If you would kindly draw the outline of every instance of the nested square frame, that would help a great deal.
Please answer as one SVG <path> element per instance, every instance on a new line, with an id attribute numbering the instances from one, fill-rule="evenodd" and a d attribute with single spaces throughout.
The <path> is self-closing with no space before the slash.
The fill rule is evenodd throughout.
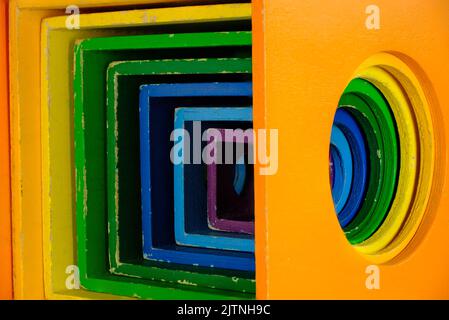
<path id="1" fill-rule="evenodd" d="M 11 158 L 14 165 L 11 169 L 13 226 L 14 262 L 14 296 L 18 299 L 44 299 L 44 260 L 48 259 L 43 257 L 42 232 L 42 220 L 42 196 L 46 197 L 46 193 L 42 194 L 41 147 L 41 111 L 36 106 L 36 101 L 41 101 L 40 61 L 41 57 L 41 23 L 43 18 L 65 15 L 67 6 L 74 4 L 67 0 L 13 0 L 9 2 L 10 22 L 10 86 L 11 90 L 10 111 L 11 133 Z M 112 7 L 123 10 L 136 5 L 153 6 L 164 6 L 171 3 L 179 3 L 179 0 L 131 0 L 126 2 L 117 0 L 81 0 L 76 3 L 81 11 L 100 12 Z M 248 4 L 237 4 L 234 8 L 235 17 L 241 16 L 243 20 L 249 19 L 251 10 Z M 156 17 L 155 21 L 138 15 L 133 21 L 137 25 L 153 25 L 158 23 L 157 16 L 149 14 L 148 17 Z M 84 293 L 80 294 L 73 290 L 60 295 L 54 295 L 47 289 L 47 297 L 54 299 L 80 296 L 85 297 Z M 100 26 L 111 26 L 108 18 L 94 23 Z M 58 281 L 55 291 L 66 290 L 64 283 Z M 211 21 L 221 18 L 222 10 L 218 10 Z M 178 11 L 177 19 L 185 20 L 186 16 Z M 189 5 L 191 1 L 185 1 L 182 5 Z M 68 252 L 74 252 L 69 245 Z M 46 274 L 45 279 L 49 279 L 50 275 Z M 212 4 L 213 0 L 204 3 Z M 189 9 L 183 7 L 178 10 Z M 46 241 L 46 248 L 50 247 Z M 213 13 L 207 10 L 207 14 Z"/>
<path id="2" fill-rule="evenodd" d="M 175 238 L 178 245 L 226 250 L 240 252 L 249 252 L 254 251 L 254 239 L 252 235 L 244 234 L 236 234 L 210 229 L 207 223 L 207 192 L 196 179 L 192 177 L 191 171 L 197 172 L 198 176 L 207 170 L 201 170 L 200 166 L 193 164 L 182 163 L 174 165 L 174 185 L 175 191 L 174 195 L 175 231 Z M 252 121 L 252 116 L 251 119 L 244 118 L 245 113 L 237 107 L 234 111 L 234 117 L 232 117 L 232 111 L 223 111 L 215 108 L 211 109 L 204 109 L 205 114 L 210 115 L 211 119 L 206 119 L 202 116 L 197 120 L 208 121 L 220 121 L 224 118 L 224 121 L 230 121 L 224 117 L 220 117 L 222 113 L 228 115 L 233 121 L 238 122 Z M 175 118 L 175 129 L 180 129 L 184 128 L 181 117 L 185 113 L 180 111 L 178 118 Z M 192 111 L 186 108 L 186 115 L 191 115 Z M 193 228 L 189 228 L 189 224 L 192 225 L 189 220 L 194 221 Z M 198 189 L 198 192 L 186 192 L 193 189 Z M 199 196 L 202 189 L 204 192 L 204 197 Z M 196 200 L 189 199 L 194 195 Z M 212 113 L 215 109 L 217 116 Z M 205 201 L 200 201 L 203 197 Z"/>
<path id="3" fill-rule="evenodd" d="M 166 107 L 165 120 L 168 124 L 165 130 L 167 142 L 174 127 L 174 117 L 176 105 L 197 105 L 203 99 L 204 107 L 219 106 L 227 102 L 232 104 L 231 98 L 239 98 L 234 103 L 243 98 L 245 103 L 252 103 L 252 82 L 219 82 L 217 83 L 184 83 L 151 85 L 143 86 L 141 90 L 141 166 L 142 188 L 144 251 L 144 255 L 147 259 L 154 260 L 170 261 L 176 263 L 199 265 L 210 267 L 239 270 L 254 271 L 254 254 L 214 250 L 205 250 L 205 248 L 191 248 L 177 244 L 174 232 L 176 215 L 172 212 L 176 210 L 177 197 L 184 199 L 184 195 L 177 194 L 177 182 L 173 177 L 173 165 L 170 160 L 170 143 L 166 143 L 155 135 L 158 130 L 149 132 L 157 122 L 161 126 L 158 122 L 153 119 L 157 113 L 154 111 L 162 108 L 156 104 L 163 98 L 168 99 L 183 98 L 184 100 L 171 101 Z M 154 150 L 157 150 L 157 155 L 162 151 L 167 155 L 163 158 L 155 156 Z M 170 195 L 164 204 L 160 203 L 161 199 Z M 206 215 L 203 216 L 204 224 L 207 228 Z M 200 191 L 196 186 L 191 186 L 192 190 Z M 158 146 L 156 149 L 151 148 L 156 142 Z M 152 170 L 155 166 L 158 170 Z"/>
<path id="4" fill-rule="evenodd" d="M 15 249 L 13 254 L 14 270 L 14 297 L 18 299 L 44 299 L 44 264 L 42 234 L 42 214 L 41 207 L 43 194 L 45 200 L 46 192 L 42 193 L 41 128 L 41 109 L 36 107 L 36 102 L 41 100 L 41 80 L 40 76 L 41 50 L 41 23 L 44 18 L 65 15 L 67 7 L 74 3 L 67 0 L 13 0 L 9 3 L 10 33 L 10 120 L 11 162 L 14 164 L 11 169 L 13 245 Z M 106 8 L 133 8 L 134 5 L 161 6 L 180 2 L 176 0 L 132 0 L 124 2 L 117 0 L 81 0 L 76 2 L 81 11 L 100 12 Z M 151 25 L 158 24 L 158 15 L 138 15 L 129 21 L 139 25 Z M 233 13 L 246 19 L 250 16 L 250 7 L 237 4 Z M 71 297 L 76 298 L 80 296 L 79 292 L 71 291 L 63 295 L 53 294 L 47 289 L 48 297 L 54 299 Z M 94 23 L 100 27 L 112 26 L 107 18 Z M 190 19 L 178 11 L 176 16 L 171 18 L 185 21 Z M 60 287 L 67 291 L 64 284 L 58 281 L 58 292 Z M 64 25 L 59 28 L 65 29 L 66 16 L 62 18 Z M 221 15 L 220 9 L 212 19 L 217 20 L 217 14 Z M 44 248 L 51 247 L 45 242 Z M 188 5 L 191 1 L 186 1 L 183 5 Z M 111 22 L 117 21 L 118 15 Z M 146 18 L 154 16 L 155 20 Z M 188 8 L 182 6 L 181 11 Z M 45 279 L 50 278 L 47 273 Z M 156 13 L 152 10 L 147 13 Z M 214 0 L 206 2 L 213 3 Z"/>
<path id="5" fill-rule="evenodd" d="M 247 79 L 251 71 L 251 59 L 203 59 L 198 60 L 128 61 L 110 63 L 108 70 L 107 124 L 108 170 L 107 182 L 108 192 L 108 210 L 109 258 L 112 273 L 168 282 L 194 283 L 196 286 L 245 292 L 254 292 L 254 281 L 250 279 L 250 274 L 240 274 L 234 271 L 223 272 L 208 268 L 199 268 L 199 259 L 189 267 L 179 265 L 172 259 L 165 264 L 158 263 L 159 259 L 154 259 L 150 262 L 143 259 L 142 238 L 142 227 L 148 223 L 147 197 L 140 198 L 141 189 L 159 193 L 156 199 L 165 204 L 156 206 L 165 208 L 159 211 L 163 217 L 158 221 L 166 221 L 172 213 L 168 208 L 173 200 L 169 190 L 161 185 L 166 184 L 172 170 L 164 166 L 164 161 L 157 166 L 157 171 L 164 176 L 154 188 L 141 184 L 148 169 L 144 164 L 140 171 L 140 158 L 148 150 L 149 136 L 141 138 L 142 133 L 149 134 L 149 97 L 141 94 L 140 109 L 139 113 L 139 87 L 146 83 L 164 81 L 168 82 L 142 86 L 152 87 L 159 92 L 157 109 L 160 115 L 156 122 L 159 130 L 152 132 L 160 137 L 157 152 L 153 157 L 166 159 L 169 164 L 170 151 L 165 150 L 164 146 L 169 147 L 170 132 L 173 128 L 173 121 L 167 120 L 178 102 L 195 103 L 190 100 L 203 100 L 208 96 L 212 97 L 213 93 L 206 90 L 198 90 L 203 86 L 212 89 L 220 84 L 195 83 L 194 93 L 179 88 L 190 85 L 185 83 L 179 84 L 175 81 L 198 81 Z M 238 90 L 221 88 L 221 100 L 227 95 L 238 97 Z M 173 228 L 172 222 L 166 232 L 162 231 L 162 226 L 158 225 L 159 237 L 166 239 Z M 191 250 L 190 255 L 202 256 L 215 253 Z M 232 260 L 234 256 L 224 253 L 223 258 Z M 233 81 L 222 86 L 232 88 Z M 139 121 L 148 125 L 139 129 Z M 148 234 L 143 232 L 144 239 L 148 240 Z M 221 253 L 215 251 L 218 260 Z M 215 103 L 222 103 L 217 98 Z"/>
<path id="6" fill-rule="evenodd" d="M 246 195 L 242 194 L 239 196 L 232 206 L 236 212 L 232 212 L 229 216 L 220 216 L 218 213 L 220 206 L 219 196 L 226 197 L 226 195 L 219 195 L 218 186 L 220 183 L 222 188 L 221 193 L 225 192 L 227 193 L 235 191 L 230 189 L 229 186 L 223 186 L 219 177 L 227 173 L 218 174 L 221 169 L 220 166 L 224 164 L 216 161 L 212 161 L 207 167 L 207 215 L 208 223 L 210 228 L 228 232 L 239 233 L 254 234 L 254 180 L 253 176 L 249 177 L 246 173 L 240 174 L 234 174 L 234 179 L 230 176 L 226 179 L 233 179 L 235 184 L 235 177 L 243 178 L 243 188 L 242 192 L 246 192 Z M 253 141 L 252 136 L 239 138 L 235 136 L 229 137 L 226 134 L 226 129 L 211 128 L 215 131 L 220 133 L 220 136 L 215 135 L 208 131 L 207 139 L 210 142 L 213 137 L 213 142 L 216 146 L 218 142 L 222 143 L 241 144 L 248 150 L 248 154 L 253 151 Z M 245 166 L 245 171 L 252 166 L 244 157 L 243 163 L 233 165 L 238 165 Z M 240 196 L 244 196 L 245 202 L 242 203 Z M 227 199 L 226 202 L 231 202 L 233 199 Z"/>
<path id="7" fill-rule="evenodd" d="M 106 154 L 97 151 L 106 149 L 106 87 L 101 88 L 102 83 L 106 84 L 106 71 L 109 63 L 123 59 L 140 60 L 143 56 L 150 59 L 197 58 L 211 58 L 231 56 L 235 54 L 245 55 L 245 47 L 251 48 L 251 32 L 218 32 L 213 33 L 171 34 L 86 39 L 75 46 L 75 77 L 74 81 L 75 95 L 75 164 L 76 168 L 77 208 L 78 262 L 80 270 L 80 279 L 83 286 L 91 290 L 118 294 L 117 288 L 122 286 L 126 294 L 143 298 L 214 297 L 227 298 L 231 293 L 202 289 L 195 286 L 187 286 L 183 289 L 174 290 L 173 285 L 168 283 L 154 282 L 137 278 L 112 276 L 109 272 L 107 233 L 106 170 Z M 239 296 L 238 292 L 233 294 L 234 298 Z"/>
<path id="8" fill-rule="evenodd" d="M 66 267 L 77 264 L 74 223 L 75 209 L 74 190 L 73 131 L 72 78 L 73 58 L 70 53 L 77 39 L 101 36 L 161 32 L 162 28 L 176 31 L 180 28 L 185 27 L 201 30 L 201 28 L 214 29 L 219 27 L 210 24 L 214 21 L 227 22 L 220 28 L 226 28 L 226 23 L 246 23 L 250 17 L 250 7 L 246 4 L 235 5 L 209 5 L 189 7 L 134 10 L 103 13 L 81 14 L 81 29 L 77 30 L 66 30 L 66 16 L 50 18 L 42 22 L 42 115 L 42 197 L 44 234 L 44 249 L 45 289 L 46 297 L 54 299 L 64 298 L 112 298 L 107 295 L 100 295 L 81 290 L 66 290 Z M 33 10 L 27 6 L 23 7 L 23 12 L 28 17 L 28 21 L 20 20 L 21 26 L 31 34 L 35 33 L 36 25 L 41 25 L 40 20 L 48 15 L 63 14 L 65 10 L 64 1 L 49 1 L 58 3 L 61 8 L 55 11 Z M 42 277 L 38 265 L 25 273 L 34 276 L 16 284 L 28 288 L 22 297 L 38 297 L 42 294 L 37 283 Z M 30 179 L 24 190 L 22 202 L 37 195 L 39 187 L 37 178 L 38 170 L 28 174 L 28 168 L 25 168 L 27 176 L 34 175 L 36 180 Z M 35 230 L 31 234 L 28 230 L 23 252 L 39 252 L 41 244 L 38 240 L 39 230 Z M 27 107 L 32 99 L 39 99 L 34 77 L 34 86 L 21 94 L 20 99 L 24 101 L 23 106 Z M 30 139 L 30 144 L 23 144 L 22 149 L 25 156 L 40 140 L 40 135 L 35 132 L 20 139 Z M 26 52 L 36 52 L 35 42 L 29 41 L 25 43 L 20 42 Z M 35 211 L 38 206 L 26 210 L 28 218 L 39 219 L 39 213 Z M 32 78 L 19 77 L 18 82 L 27 84 Z M 27 71 L 32 74 L 36 71 L 34 63 Z M 32 117 L 38 117 L 34 109 L 28 113 Z M 20 57 L 21 61 L 31 60 L 31 56 Z M 37 130 L 33 122 L 33 127 L 27 126 L 25 130 Z M 28 268 L 27 262 L 18 261 L 25 264 L 22 268 Z M 36 256 L 34 261 L 39 261 L 40 257 Z M 23 68 L 21 62 L 17 68 Z M 171 1 L 155 1 L 160 3 Z M 108 2 L 115 5 L 119 3 Z M 81 13 L 83 9 L 81 2 Z"/>

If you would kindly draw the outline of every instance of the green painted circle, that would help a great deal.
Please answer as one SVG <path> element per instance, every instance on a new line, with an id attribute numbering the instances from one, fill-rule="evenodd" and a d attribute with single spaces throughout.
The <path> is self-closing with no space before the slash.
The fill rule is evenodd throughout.
<path id="1" fill-rule="evenodd" d="M 378 183 L 381 187 L 381 193 L 372 210 L 367 217 L 370 221 L 365 221 L 358 225 L 349 225 L 345 228 L 345 232 L 349 240 L 352 244 L 357 244 L 366 240 L 376 231 L 383 222 L 388 213 L 396 192 L 399 170 L 399 141 L 398 134 L 393 114 L 387 101 L 381 92 L 373 85 L 368 81 L 357 78 L 352 80 L 346 89 L 344 94 L 351 93 L 362 99 L 367 103 L 377 120 L 379 126 L 383 144 L 383 153 L 380 148 L 378 154 L 374 154 L 385 171 L 381 171 L 381 178 Z"/>
<path id="2" fill-rule="evenodd" d="M 375 227 L 371 218 L 372 214 L 375 210 L 375 205 L 379 200 L 382 189 L 382 182 L 384 178 L 384 161 L 380 161 L 377 154 L 384 155 L 384 143 L 381 135 L 381 131 L 376 118 L 370 107 L 363 99 L 356 95 L 351 93 L 346 93 L 340 98 L 339 106 L 346 109 L 352 114 L 364 133 L 367 141 L 367 145 L 369 161 L 369 171 L 368 184 L 365 199 L 358 213 L 350 223 L 343 229 L 349 241 L 352 243 L 359 237 L 359 232 L 364 237 L 368 238 L 372 234 L 368 231 Z"/>

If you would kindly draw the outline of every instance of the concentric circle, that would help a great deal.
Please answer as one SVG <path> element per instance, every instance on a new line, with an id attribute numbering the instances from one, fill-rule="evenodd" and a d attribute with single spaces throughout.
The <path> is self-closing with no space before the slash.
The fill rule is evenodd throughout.
<path id="1" fill-rule="evenodd" d="M 357 244 L 366 240 L 378 229 L 384 220 L 388 212 L 396 190 L 399 163 L 398 162 L 398 149 L 399 141 L 394 120 L 387 101 L 379 90 L 369 82 L 362 79 L 357 78 L 352 80 L 346 89 L 344 93 L 354 95 L 350 98 L 344 98 L 340 102 L 340 106 L 344 103 L 352 103 L 353 107 L 366 115 L 370 119 L 376 134 L 381 141 L 378 141 L 378 148 L 376 152 L 371 151 L 370 156 L 374 161 L 379 162 L 381 171 L 377 186 L 378 195 L 373 202 L 367 201 L 369 210 L 353 222 L 349 227 L 344 230 L 351 244 Z M 359 99 L 353 97 L 355 94 Z"/>
<path id="2" fill-rule="evenodd" d="M 332 154 L 333 155 L 336 177 L 338 177 L 338 182 L 333 189 L 333 197 L 337 214 L 342 210 L 348 199 L 351 192 L 351 188 L 353 172 L 353 165 L 351 149 L 347 138 L 338 126 L 333 126 L 331 138 L 331 144 L 334 150 Z"/>
<path id="3" fill-rule="evenodd" d="M 349 242 L 362 254 L 370 260 L 379 263 L 384 263 L 394 258 L 406 248 L 416 232 L 425 214 L 431 192 L 435 163 L 435 138 L 428 99 L 419 81 L 419 70 L 414 70 L 396 55 L 389 53 L 380 53 L 366 60 L 356 71 L 354 76 L 343 93 L 337 109 L 332 132 L 338 127 L 349 143 L 350 150 L 340 150 L 339 158 L 352 157 L 353 172 L 351 192 L 342 207 L 343 196 L 335 204 L 337 216 Z M 332 172 L 333 192 L 342 172 L 336 169 L 336 160 L 331 146 L 330 157 L 334 167 Z M 364 156 L 360 157 L 360 150 L 364 150 Z M 341 152 L 348 152 L 347 157 Z"/>
<path id="4" fill-rule="evenodd" d="M 368 165 L 367 164 L 367 153 L 365 139 L 362 131 L 350 112 L 342 108 L 336 111 L 334 123 L 343 133 L 346 136 L 352 151 L 353 163 L 354 170 L 351 189 L 351 193 L 345 205 L 338 215 L 342 227 L 345 227 L 354 217 L 365 197 L 365 192 L 367 184 Z"/>
<path id="5" fill-rule="evenodd" d="M 418 165 L 418 149 L 417 132 L 411 108 L 402 88 L 398 82 L 389 74 L 384 70 L 378 67 L 371 67 L 366 69 L 359 71 L 360 76 L 371 82 L 376 86 L 384 93 L 395 116 L 397 126 L 401 143 L 400 142 L 401 163 L 396 195 L 389 212 L 384 222 L 373 236 L 358 246 L 358 250 L 367 254 L 374 254 L 391 242 L 398 232 L 408 212 L 416 185 L 416 180 Z"/>

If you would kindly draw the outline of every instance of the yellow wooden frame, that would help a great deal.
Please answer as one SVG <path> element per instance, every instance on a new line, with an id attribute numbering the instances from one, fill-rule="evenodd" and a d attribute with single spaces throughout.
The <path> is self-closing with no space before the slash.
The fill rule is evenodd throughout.
<path id="1" fill-rule="evenodd" d="M 47 167 L 48 153 L 45 151 L 41 162 L 41 142 L 43 150 L 49 150 L 47 145 L 48 130 L 43 128 L 44 137 L 41 141 L 41 125 L 45 126 L 48 122 L 44 117 L 41 124 L 41 112 L 38 106 L 41 99 L 40 79 L 41 47 L 41 23 L 44 18 L 64 15 L 66 6 L 73 4 L 67 0 L 13 0 L 10 5 L 10 34 L 11 112 L 12 180 L 12 189 L 14 264 L 14 289 L 16 299 L 41 299 L 47 297 L 52 299 L 81 298 L 91 297 L 96 298 L 114 298 L 110 296 L 92 294 L 87 296 L 81 291 L 68 293 L 59 291 L 59 286 L 48 285 L 53 275 L 51 271 L 55 266 L 51 265 L 52 246 L 51 229 L 61 227 L 70 230 L 71 221 L 67 221 L 59 226 L 53 225 L 47 214 L 53 211 L 64 215 L 68 213 L 52 209 L 48 191 L 43 191 L 43 185 L 48 186 L 51 182 L 46 168 L 46 177 L 42 177 L 42 169 Z M 91 7 L 90 11 L 101 11 L 101 7 L 122 7 L 140 4 L 150 5 L 174 2 L 186 5 L 192 1 L 162 0 L 133 0 L 129 1 L 109 0 L 81 0 L 76 3 L 82 9 Z M 129 21 L 139 25 L 155 23 L 153 18 L 143 17 L 136 14 Z M 250 4 L 230 5 L 244 10 L 239 13 L 250 17 Z M 64 262 L 72 261 L 69 256 L 74 257 L 73 246 L 67 245 L 68 254 L 60 260 Z M 107 27 L 120 22 L 117 16 L 111 20 L 102 20 L 100 24 Z M 215 15 L 218 19 L 226 12 L 216 10 Z M 47 228 L 44 239 L 42 227 L 44 220 Z M 86 26 L 89 20 L 81 20 L 81 27 Z M 47 210 L 43 220 L 41 208 Z M 187 6 L 176 10 L 191 10 Z M 170 16 L 166 15 L 164 19 L 168 24 Z M 42 106 L 42 111 L 45 116 L 47 108 Z M 46 272 L 44 282 L 44 263 Z M 59 294 L 53 294 L 54 288 Z M 172 18 L 181 20 L 180 16 Z M 68 136 L 61 136 L 62 140 Z M 67 117 L 64 121 L 70 121 Z M 52 190 L 50 186 L 47 190 Z"/>
<path id="2" fill-rule="evenodd" d="M 217 5 L 141 10 L 124 12 L 98 13 L 81 15 L 82 24 L 80 31 L 67 30 L 65 24 L 66 16 L 44 19 L 42 25 L 42 49 L 41 53 L 42 63 L 41 81 L 42 85 L 41 115 L 42 123 L 42 169 L 43 209 L 45 290 L 47 297 L 53 293 L 63 292 L 66 276 L 65 270 L 67 266 L 76 264 L 76 238 L 74 221 L 75 211 L 75 196 L 73 138 L 73 116 L 73 90 L 72 85 L 73 55 L 68 57 L 66 52 L 72 52 L 76 39 L 126 34 L 131 32 L 124 27 L 135 26 L 154 26 L 168 24 L 193 23 L 221 20 L 225 21 L 250 19 L 251 14 L 250 5 Z"/>

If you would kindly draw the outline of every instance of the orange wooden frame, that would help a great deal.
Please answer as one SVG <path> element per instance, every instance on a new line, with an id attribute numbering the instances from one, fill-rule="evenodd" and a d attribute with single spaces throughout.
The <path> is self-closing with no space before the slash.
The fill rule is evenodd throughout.
<path id="1" fill-rule="evenodd" d="M 370 29 L 366 27 L 368 1 L 348 0 L 337 1 L 253 0 L 254 66 L 254 128 L 274 128 L 279 130 L 279 170 L 275 176 L 256 176 L 256 220 L 257 298 L 263 299 L 449 299 L 449 293 L 449 198 L 441 195 L 449 194 L 449 171 L 446 166 L 449 155 L 444 141 L 448 141 L 449 101 L 449 3 L 444 0 L 399 0 L 395 1 L 379 0 L 375 2 L 380 10 L 380 29 Z M 424 214 L 424 218 L 413 240 L 395 260 L 375 266 L 348 244 L 335 216 L 328 177 L 328 150 L 334 113 L 341 94 L 356 70 L 367 58 L 384 51 L 397 52 L 419 76 L 429 102 L 435 136 L 435 165 L 431 195 Z M 378 269 L 379 289 L 367 286 L 373 271 Z"/>
<path id="2" fill-rule="evenodd" d="M 14 250 L 13 258 L 14 266 L 14 299 L 42 299 L 46 298 L 44 290 L 42 195 L 41 128 L 41 111 L 38 106 L 41 99 L 40 62 L 41 23 L 45 18 L 65 15 L 66 7 L 73 4 L 79 6 L 81 13 L 117 10 L 124 10 L 132 8 L 150 8 L 176 5 L 185 6 L 195 4 L 210 4 L 218 1 L 212 0 L 80 0 L 75 2 L 68 0 L 11 0 L 9 4 L 9 22 L 10 76 L 10 122 L 11 170 L 12 239 Z"/>
<path id="3" fill-rule="evenodd" d="M 4 0 L 0 0 L 0 299 L 12 299 L 12 261 L 11 238 L 11 207 L 10 176 L 10 156 L 9 133 L 9 108 L 8 85 L 8 9 L 7 7 L 8 1 Z"/>

